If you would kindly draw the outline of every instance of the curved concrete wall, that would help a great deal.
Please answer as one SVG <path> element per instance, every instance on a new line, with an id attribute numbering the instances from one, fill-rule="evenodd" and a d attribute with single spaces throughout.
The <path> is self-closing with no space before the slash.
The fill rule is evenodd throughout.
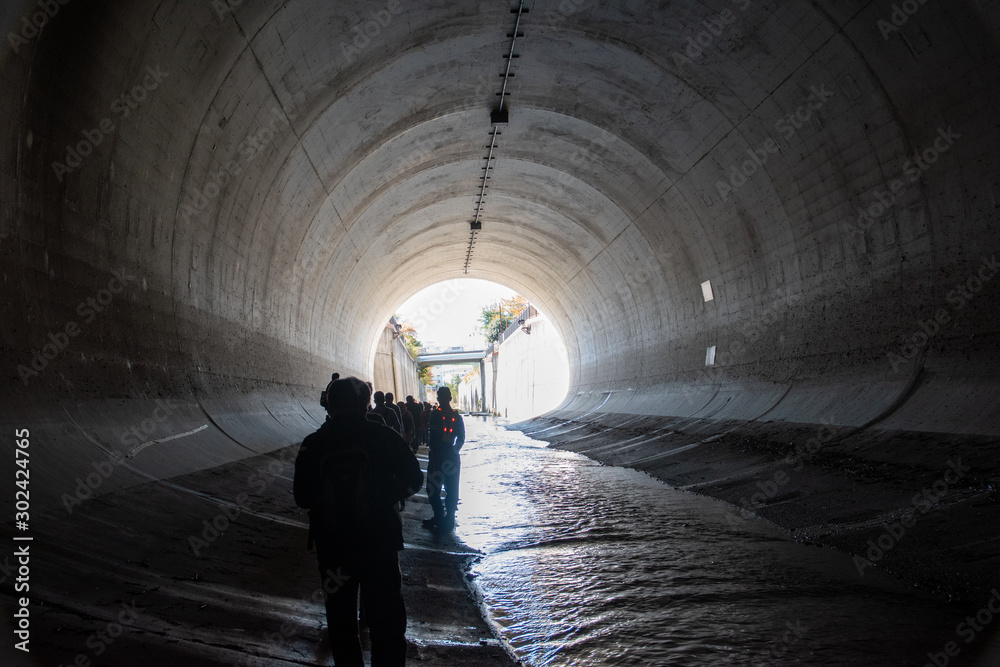
<path id="1" fill-rule="evenodd" d="M 997 381 L 1000 299 L 996 272 L 998 184 L 998 7 L 969 2 L 921 4 L 914 15 L 893 16 L 892 2 L 569 2 L 539 6 L 523 18 L 509 106 L 468 275 L 498 281 L 524 294 L 550 317 L 565 341 L 572 375 L 563 418 L 594 412 L 871 425 L 902 431 L 996 435 L 1000 425 Z M 0 403 L 5 427 L 30 426 L 48 446 L 39 492 L 51 501 L 95 460 L 120 446 L 124 426 L 151 418 L 158 398 L 180 401 L 169 427 L 142 435 L 149 440 L 194 432 L 152 447 L 135 479 L 170 475 L 295 442 L 317 422 L 316 394 L 332 369 L 371 376 L 378 336 L 393 308 L 424 286 L 463 274 L 470 228 L 513 21 L 507 2 L 163 1 L 50 3 L 50 19 L 32 2 L 5 4 L 0 141 L 3 289 L 0 343 L 8 375 Z M 707 347 L 716 346 L 716 364 L 706 373 Z M 711 281 L 715 300 L 703 299 L 702 282 Z"/>
<path id="2" fill-rule="evenodd" d="M 375 391 L 392 392 L 396 401 L 405 400 L 407 395 L 413 395 L 416 401 L 421 401 L 426 391 L 419 380 L 417 364 L 410 355 L 402 339 L 398 337 L 394 338 L 391 326 L 387 325 L 382 331 L 377 345 L 372 376 Z"/>

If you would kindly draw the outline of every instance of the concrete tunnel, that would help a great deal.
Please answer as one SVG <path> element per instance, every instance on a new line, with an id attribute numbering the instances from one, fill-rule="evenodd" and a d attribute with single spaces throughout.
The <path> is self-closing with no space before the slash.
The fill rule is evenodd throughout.
<path id="1" fill-rule="evenodd" d="M 806 473 L 748 509 L 786 528 L 843 526 L 827 541 L 851 553 L 865 552 L 865 522 L 905 505 L 957 456 L 970 466 L 935 516 L 899 555 L 898 570 L 948 590 L 978 591 L 995 581 L 1000 280 L 996 279 L 1000 177 L 998 130 L 1000 4 L 984 2 L 796 1 L 608 2 L 604 0 L 440 2 L 272 0 L 42 1 L 4 3 L 2 61 L 2 351 L 8 373 L 0 406 L 5 432 L 30 429 L 32 510 L 65 517 L 62 497 L 109 452 L 129 449 L 128 427 L 168 412 L 171 431 L 100 485 L 98 496 L 210 469 L 298 443 L 322 416 L 316 400 L 331 371 L 371 376 L 377 337 L 396 307 L 423 287 L 462 276 L 492 280 L 521 292 L 552 320 L 566 342 L 571 388 L 560 408 L 520 428 L 562 446 L 602 444 L 602 459 L 627 465 L 682 446 L 690 450 L 639 466 L 670 482 L 741 505 L 791 449 L 807 447 Z M 653 434 L 639 451 L 606 446 L 643 432 Z M 5 491 L 5 526 L 16 510 Z"/>

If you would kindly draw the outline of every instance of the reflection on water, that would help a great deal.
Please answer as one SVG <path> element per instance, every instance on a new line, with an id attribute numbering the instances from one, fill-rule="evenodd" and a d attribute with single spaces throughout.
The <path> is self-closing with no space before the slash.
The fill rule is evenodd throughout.
<path id="1" fill-rule="evenodd" d="M 675 490 L 642 473 L 598 464 L 577 454 L 548 449 L 545 444 L 467 416 L 469 443 L 463 451 L 463 485 L 458 536 L 487 555 L 473 568 L 494 622 L 516 653 L 527 665 L 707 665 L 730 664 L 921 665 L 952 636 L 958 610 L 869 572 L 861 579 L 849 558 L 833 550 L 794 543 L 765 523 L 746 520 L 716 501 Z"/>

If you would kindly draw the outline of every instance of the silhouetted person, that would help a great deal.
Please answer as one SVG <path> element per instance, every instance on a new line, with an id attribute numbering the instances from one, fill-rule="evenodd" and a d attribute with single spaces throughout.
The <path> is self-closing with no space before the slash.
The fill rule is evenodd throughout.
<path id="1" fill-rule="evenodd" d="M 370 400 L 369 401 L 366 407 L 366 418 L 370 421 L 384 426 L 387 425 L 384 418 L 380 415 L 372 412 L 373 407 Z M 365 383 L 368 386 L 370 395 L 374 393 L 372 382 L 368 381 Z M 333 378 L 337 379 L 339 375 Z"/>
<path id="2" fill-rule="evenodd" d="M 397 505 L 420 487 L 423 477 L 417 459 L 395 431 L 365 419 L 371 390 L 359 379 L 350 376 L 330 383 L 325 394 L 329 418 L 317 431 L 305 438 L 295 463 L 294 496 L 298 506 L 309 509 L 311 543 L 316 545 L 321 580 L 326 597 L 326 610 L 332 651 L 336 667 L 364 667 L 358 624 L 358 590 L 364 597 L 365 618 L 370 632 L 373 667 L 396 667 L 406 664 L 406 614 L 402 596 L 398 551 L 403 548 L 401 520 Z"/>
<path id="3" fill-rule="evenodd" d="M 450 530 L 454 528 L 459 496 L 460 470 L 460 458 L 459 453 L 465 441 L 464 421 L 460 415 L 452 409 L 450 402 L 452 397 L 449 387 L 440 387 L 436 393 L 441 407 L 430 413 L 429 422 L 429 455 L 426 493 L 435 516 L 422 522 L 425 527 L 436 530 Z M 447 493 L 443 504 L 441 498 L 442 486 Z"/>
<path id="4" fill-rule="evenodd" d="M 418 449 L 414 446 L 415 436 L 415 426 L 412 416 L 403 402 L 398 402 L 397 407 L 400 413 L 402 421 L 402 434 L 403 439 L 414 452 Z"/>
<path id="5" fill-rule="evenodd" d="M 326 388 L 321 392 L 320 405 L 325 408 L 327 407 L 326 396 Z M 331 378 L 331 380 L 329 384 L 339 379 L 340 376 L 339 373 L 333 372 Z"/>
<path id="6" fill-rule="evenodd" d="M 427 445 L 429 441 L 429 435 L 428 430 L 429 422 L 429 418 L 431 411 L 431 406 L 429 402 L 423 402 L 422 407 L 419 424 L 419 428 L 421 436 L 421 444 Z"/>
<path id="7" fill-rule="evenodd" d="M 420 430 L 420 414 L 422 411 L 421 403 L 417 403 L 411 394 L 406 397 L 405 409 L 409 411 L 413 420 L 415 435 L 414 439 L 411 443 L 411 448 L 415 450 L 423 443 L 422 434 Z"/>
<path id="8" fill-rule="evenodd" d="M 394 412 L 399 422 L 400 426 L 399 432 L 402 436 L 404 432 L 403 418 L 400 410 L 397 406 L 394 400 L 394 394 L 386 391 L 385 396 L 386 407 Z"/>
<path id="9" fill-rule="evenodd" d="M 398 435 L 401 431 L 401 426 L 395 412 L 387 407 L 385 394 L 380 391 L 375 391 L 373 397 L 376 406 L 369 411 L 379 416 L 383 419 L 386 425 L 396 431 Z"/>

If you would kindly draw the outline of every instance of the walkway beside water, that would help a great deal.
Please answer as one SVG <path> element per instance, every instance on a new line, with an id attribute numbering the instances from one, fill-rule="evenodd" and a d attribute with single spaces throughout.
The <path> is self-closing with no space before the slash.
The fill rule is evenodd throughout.
<path id="1" fill-rule="evenodd" d="M 295 448 L 167 480 L 141 485 L 72 505 L 72 515 L 60 508 L 35 519 L 31 547 L 31 654 L 14 651 L 8 639 L 0 650 L 0 664 L 17 666 L 92 665 L 176 667 L 331 665 L 315 553 L 306 551 L 306 513 L 295 507 L 291 492 Z M 431 667 L 477 666 L 507 667 L 513 664 L 484 621 L 464 576 L 473 552 L 452 538 L 436 538 L 420 527 L 420 519 L 431 514 L 422 493 L 408 503 L 404 519 L 406 548 L 401 554 L 403 589 L 409 616 L 410 662 Z M 13 577 L 2 583 L 5 603 L 13 597 Z"/>

